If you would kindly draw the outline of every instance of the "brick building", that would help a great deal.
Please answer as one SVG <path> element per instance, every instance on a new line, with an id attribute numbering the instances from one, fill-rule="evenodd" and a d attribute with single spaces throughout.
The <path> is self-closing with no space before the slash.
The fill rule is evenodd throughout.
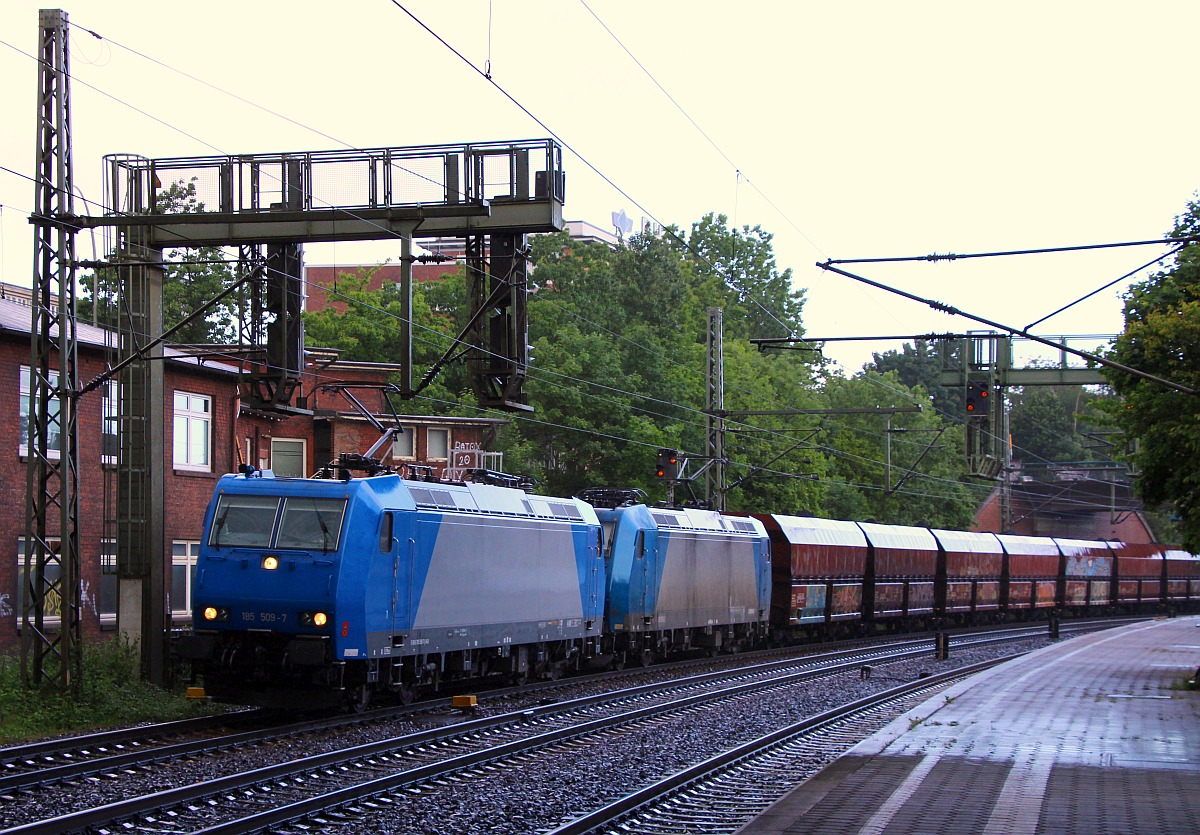
<path id="1" fill-rule="evenodd" d="M 342 452 L 365 453 L 379 437 L 379 432 L 341 393 L 321 391 L 316 384 L 339 380 L 381 385 L 398 368 L 386 364 L 341 362 L 336 353 L 321 348 L 308 357 L 302 382 L 312 414 L 282 415 L 249 409 L 239 398 L 238 369 L 231 360 L 166 349 L 164 412 L 165 428 L 165 547 L 169 608 L 175 621 L 188 618 L 192 569 L 199 549 L 203 516 L 218 478 L 246 463 L 287 476 L 309 475 Z M 14 652 L 19 644 L 25 545 L 27 445 L 30 414 L 29 380 L 31 312 L 26 289 L 0 285 L 0 453 L 8 462 L 0 471 L 0 501 L 7 512 L 0 514 L 0 653 Z M 111 381 L 79 399 L 79 531 L 85 637 L 94 637 L 117 627 L 117 581 L 113 533 L 117 452 L 117 384 Z M 395 464 L 428 466 L 434 474 L 457 475 L 453 467 L 501 466 L 487 451 L 504 419 L 400 416 L 404 429 L 391 452 Z M 100 375 L 113 359 L 113 335 L 100 328 L 78 325 L 79 378 L 86 381 Z M 381 392 L 365 388 L 354 395 L 369 411 L 387 415 Z"/>
<path id="2" fill-rule="evenodd" d="M 1062 464 L 1035 468 L 1027 467 L 1014 473 L 1009 486 L 1007 520 L 1003 519 L 1001 490 L 997 487 L 977 509 L 971 529 L 978 532 L 1009 533 L 1034 536 L 1049 536 L 1096 540 L 1117 540 L 1132 544 L 1152 544 L 1158 541 L 1146 517 L 1140 511 L 1140 503 L 1133 496 L 1128 479 L 1116 473 L 1110 464 L 1090 468 L 1078 465 Z"/>

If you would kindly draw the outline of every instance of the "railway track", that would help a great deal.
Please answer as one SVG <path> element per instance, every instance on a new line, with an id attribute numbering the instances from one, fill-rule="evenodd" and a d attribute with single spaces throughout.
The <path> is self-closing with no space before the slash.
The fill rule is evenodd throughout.
<path id="1" fill-rule="evenodd" d="M 541 835 L 586 835 L 596 833 L 732 833 L 815 773 L 843 751 L 950 684 L 1009 659 L 1009 655 L 895 687 L 790 725 L 678 772 L 602 808 L 570 820 Z"/>
<path id="2" fill-rule="evenodd" d="M 251 832 L 293 825 L 287 822 L 331 815 L 327 823 L 377 812 L 428 788 L 477 781 L 500 771 L 512 771 L 565 745 L 574 748 L 596 745 L 607 737 L 636 735 L 639 729 L 768 690 L 781 692 L 810 679 L 877 669 L 901 659 L 929 658 L 932 641 L 928 638 L 868 650 L 858 649 L 760 663 L 732 671 L 706 672 L 668 683 L 659 682 L 476 719 L 455 716 L 437 727 L 336 750 L 188 782 L 187 769 L 177 770 L 170 762 L 190 763 L 242 746 L 291 747 L 282 741 L 290 736 L 370 721 L 371 717 L 339 717 L 170 744 L 149 750 L 129 742 L 129 750 L 89 763 L 71 760 L 3 775 L 0 817 L 10 821 L 21 800 L 97 785 L 144 784 L 146 775 L 157 771 L 159 779 L 182 784 L 175 788 L 139 793 L 68 814 L 30 820 L 5 832 L 38 833 L 125 831 L 172 832 Z M 987 642 L 1047 634 L 1042 626 L 993 634 L 965 634 L 951 641 L 952 653 Z M 529 693 L 529 701 L 546 700 L 548 689 Z M 27 761 L 49 762 L 44 751 Z M 41 804 L 33 804 L 62 809 L 51 800 Z"/>
<path id="3" fill-rule="evenodd" d="M 101 732 L 0 749 L 0 797 L 27 788 L 174 760 L 197 757 L 309 734 L 328 732 L 340 728 L 389 721 L 449 707 L 449 698 L 427 700 L 418 706 L 377 709 L 361 715 L 325 716 L 300 722 L 268 710 L 253 710 Z M 929 638 L 919 638 L 798 656 L 791 652 L 766 652 L 727 658 L 722 667 L 732 662 L 740 665 L 757 657 L 785 656 L 781 660 L 761 662 L 748 669 L 766 671 L 799 663 L 820 664 L 842 659 L 869 663 L 877 654 L 910 648 L 919 652 L 928 648 Z M 566 683 L 558 682 L 489 691 L 480 695 L 481 700 L 519 695 L 531 700 L 556 697 L 554 693 L 595 683 L 636 677 L 636 670 L 575 678 Z M 1045 632 L 1033 626 L 974 634 L 966 633 L 955 636 L 951 646 L 964 646 Z M 677 675 L 677 670 L 713 666 L 712 659 L 654 668 L 654 672 Z"/>

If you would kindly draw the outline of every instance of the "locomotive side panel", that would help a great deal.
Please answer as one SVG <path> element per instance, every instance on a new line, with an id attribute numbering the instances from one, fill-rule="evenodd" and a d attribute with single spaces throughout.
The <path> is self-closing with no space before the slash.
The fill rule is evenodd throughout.
<path id="1" fill-rule="evenodd" d="M 660 571 L 654 616 L 656 629 L 673 629 L 736 623 L 750 623 L 758 620 L 760 610 L 754 549 L 751 538 L 676 531 L 659 531 Z"/>
<path id="2" fill-rule="evenodd" d="M 698 646 L 718 648 L 730 642 L 748 646 L 758 640 L 767 621 L 772 597 L 770 546 L 766 532 L 758 521 L 695 509 L 675 510 L 635 505 L 597 512 L 603 524 L 611 530 L 606 565 L 608 575 L 606 624 L 613 635 L 615 653 L 620 657 L 665 653 Z"/>
<path id="3" fill-rule="evenodd" d="M 419 512 L 416 516 L 411 544 L 400 559 L 396 600 L 410 602 L 408 606 L 398 606 L 393 623 L 379 623 L 369 636 L 373 655 L 391 646 L 391 655 L 424 654 L 572 639 L 600 634 L 600 600 L 590 598 L 579 578 L 599 568 L 592 565 L 597 553 L 594 528 L 546 520 Z M 393 632 L 399 637 L 393 648 Z"/>

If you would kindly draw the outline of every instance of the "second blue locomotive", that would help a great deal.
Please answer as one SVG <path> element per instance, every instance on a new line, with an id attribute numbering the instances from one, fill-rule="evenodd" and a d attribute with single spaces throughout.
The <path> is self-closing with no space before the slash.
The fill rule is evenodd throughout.
<path id="1" fill-rule="evenodd" d="M 630 661 L 644 663 L 679 652 L 736 650 L 765 642 L 767 634 L 771 591 L 771 547 L 763 524 L 755 519 L 731 517 L 711 510 L 652 508 L 636 502 L 608 509 L 600 495 L 584 493 L 583 497 L 595 503 L 605 535 L 607 649 L 617 666 Z"/>

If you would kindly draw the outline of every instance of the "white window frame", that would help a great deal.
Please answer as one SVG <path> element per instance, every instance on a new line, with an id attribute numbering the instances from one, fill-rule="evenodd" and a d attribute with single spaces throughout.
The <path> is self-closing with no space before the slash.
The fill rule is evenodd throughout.
<path id="1" fill-rule="evenodd" d="M 32 368 L 27 365 L 21 365 L 20 372 L 19 394 L 20 398 L 19 409 L 19 417 L 26 422 L 26 430 L 20 433 L 18 448 L 18 454 L 26 458 L 29 454 L 29 441 L 33 428 L 32 379 Z M 62 427 L 60 421 L 57 425 L 58 430 L 57 443 L 53 440 L 49 441 L 51 447 L 47 452 L 47 456 L 52 459 L 56 459 L 60 456 Z M 51 370 L 49 379 L 51 386 L 57 387 L 59 377 L 58 372 Z M 52 401 L 52 409 L 57 410 L 58 406 L 57 401 Z"/>
<path id="2" fill-rule="evenodd" d="M 119 444 L 119 383 L 115 380 L 108 380 L 101 388 L 102 395 L 101 414 L 101 463 L 114 465 L 118 462 Z M 113 440 L 111 445 L 114 454 L 109 454 L 106 450 L 106 441 L 111 436 Z"/>
<path id="3" fill-rule="evenodd" d="M 116 624 L 120 602 L 120 585 L 117 570 L 117 544 L 115 539 L 103 539 L 100 546 L 99 564 L 100 572 L 99 585 L 94 596 L 96 610 L 99 615 L 102 626 L 111 626 Z M 112 611 L 106 611 L 104 605 L 104 586 L 111 582 L 113 586 L 113 606 Z"/>
<path id="4" fill-rule="evenodd" d="M 452 448 L 452 435 L 451 430 L 447 427 L 430 427 L 426 429 L 426 459 L 430 461 L 449 461 Z M 429 440 L 430 434 L 436 432 L 441 432 L 445 433 L 446 442 L 445 445 L 445 454 L 440 456 L 435 456 L 431 453 Z"/>
<path id="5" fill-rule="evenodd" d="M 24 598 L 27 582 L 27 578 L 24 573 L 25 565 L 25 547 L 26 541 L 24 536 L 19 536 L 17 540 L 16 553 L 16 570 L 15 574 L 17 583 L 10 605 L 14 612 L 17 631 L 20 631 L 23 625 L 22 620 L 26 603 Z M 44 618 L 44 625 L 48 628 L 58 629 L 61 624 L 61 618 L 59 614 L 47 614 Z M 49 537 L 46 542 L 57 552 L 61 545 L 60 539 L 56 537 Z M 60 573 L 62 564 L 58 564 Z"/>
<path id="6" fill-rule="evenodd" d="M 300 470 L 299 475 L 294 477 L 305 477 L 307 465 L 307 443 L 305 439 L 301 438 L 279 438 L 271 437 L 271 468 L 277 476 L 281 474 L 276 469 L 276 444 L 300 444 Z"/>
<path id="7" fill-rule="evenodd" d="M 170 586 L 171 612 L 173 617 L 185 617 L 191 615 L 191 597 L 194 585 L 197 560 L 200 549 L 200 542 L 193 540 L 173 540 L 172 545 L 172 569 Z M 184 567 L 184 597 L 182 608 L 179 601 L 175 599 L 175 569 L 180 566 Z"/>
<path id="8" fill-rule="evenodd" d="M 410 461 L 415 460 L 416 443 L 415 445 L 416 430 L 415 427 L 410 426 L 404 431 L 393 436 L 393 441 L 392 454 L 394 458 Z"/>
<path id="9" fill-rule="evenodd" d="M 212 472 L 212 455 L 213 400 L 211 396 L 176 389 L 173 393 L 173 465 L 175 469 L 200 472 Z M 203 424 L 203 451 L 206 461 L 199 463 L 193 460 L 193 429 Z M 200 400 L 207 404 L 207 411 L 192 408 L 192 399 Z M 185 398 L 185 405 L 180 407 L 179 398 Z M 181 434 L 181 421 L 183 429 Z"/>

